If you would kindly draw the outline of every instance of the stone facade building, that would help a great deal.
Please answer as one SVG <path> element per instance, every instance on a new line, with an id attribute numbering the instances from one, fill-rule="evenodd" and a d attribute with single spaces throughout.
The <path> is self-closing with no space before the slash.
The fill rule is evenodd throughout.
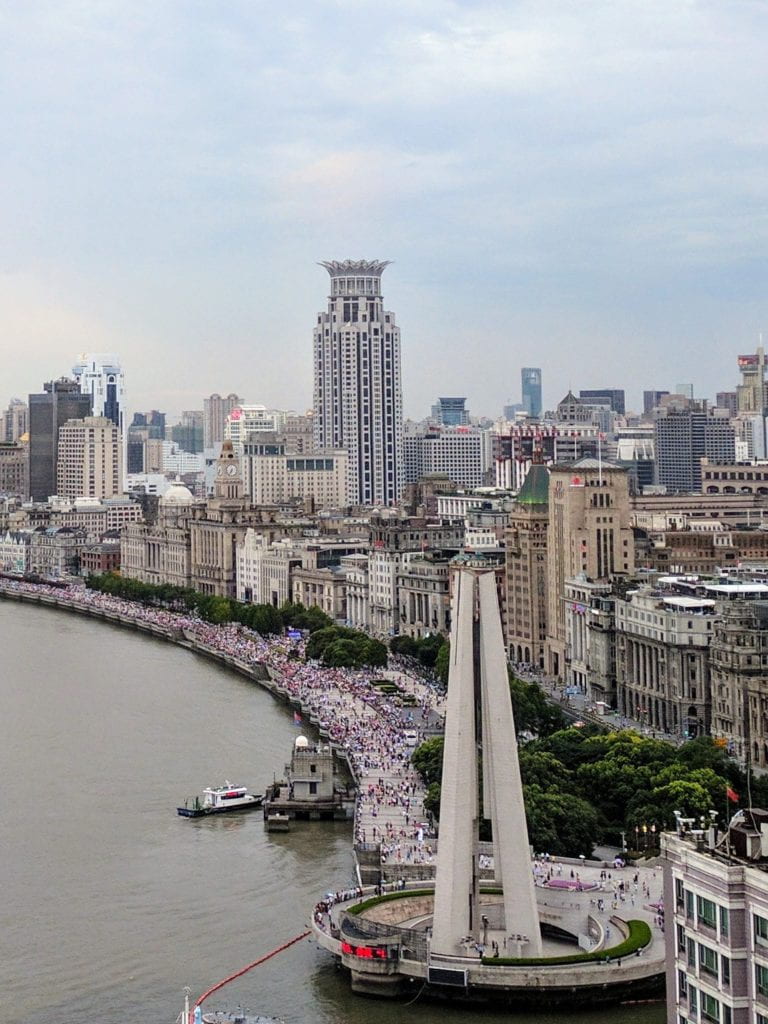
<path id="1" fill-rule="evenodd" d="M 81 554 L 88 541 L 85 531 L 68 527 L 54 528 L 39 527 L 30 535 L 29 556 L 29 572 L 46 578 L 61 579 L 79 575 L 81 568 Z"/>
<path id="2" fill-rule="evenodd" d="M 619 712 L 652 727 L 685 738 L 708 734 L 710 727 L 710 684 L 709 649 L 715 625 L 716 600 L 705 596 L 695 596 L 672 589 L 648 587 L 640 589 L 615 603 L 617 696 Z"/>
<path id="3" fill-rule="evenodd" d="M 18 442 L 0 442 L 0 494 L 22 497 L 26 497 L 29 491 L 28 480 L 28 447 L 26 443 Z"/>
<path id="4" fill-rule="evenodd" d="M 443 557 L 438 553 L 430 553 L 421 556 L 416 555 L 404 562 L 397 578 L 397 590 L 399 606 L 398 633 L 418 638 L 437 633 L 447 635 L 450 630 L 450 557 Z"/>
<path id="5" fill-rule="evenodd" d="M 566 679 L 568 654 L 565 607 L 565 582 L 582 574 L 589 580 L 602 581 L 618 576 L 631 574 L 634 570 L 634 540 L 630 524 L 628 476 L 625 470 L 589 457 L 572 466 L 551 467 L 549 485 L 549 516 L 547 536 L 547 671 L 552 677 Z"/>
<path id="6" fill-rule="evenodd" d="M 741 762 L 763 769 L 768 768 L 768 601 L 737 600 L 723 603 L 714 630 L 710 654 L 711 690 L 711 734 L 727 742 L 730 753 Z"/>
<path id="7" fill-rule="evenodd" d="M 515 662 L 531 664 L 539 668 L 545 667 L 547 627 L 547 531 L 549 512 L 549 469 L 540 463 L 534 463 L 528 473 L 509 516 L 506 540 L 506 641 L 510 659 Z"/>

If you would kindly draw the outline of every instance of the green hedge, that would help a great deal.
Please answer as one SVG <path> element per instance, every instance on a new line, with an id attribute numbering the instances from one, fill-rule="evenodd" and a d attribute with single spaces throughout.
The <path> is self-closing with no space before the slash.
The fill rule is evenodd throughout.
<path id="1" fill-rule="evenodd" d="M 379 896 L 372 897 L 365 901 L 347 909 L 348 913 L 358 915 L 378 904 L 414 896 L 434 895 L 434 889 L 420 890 L 401 890 Z"/>
<path id="2" fill-rule="evenodd" d="M 550 966 L 605 962 L 608 958 L 612 961 L 634 954 L 651 942 L 652 935 L 650 926 L 643 920 L 631 920 L 627 922 L 629 934 L 625 940 L 615 946 L 595 952 L 548 957 L 511 958 L 507 957 L 482 957 L 482 964 L 489 966 Z M 347 909 L 348 914 L 358 915 L 380 904 L 411 897 L 434 896 L 434 889 L 418 889 L 414 890 L 401 890 L 372 897 Z M 501 894 L 502 890 L 496 886 L 480 889 L 482 894 Z"/>
<path id="3" fill-rule="evenodd" d="M 505 957 L 482 957 L 482 964 L 490 966 L 547 966 L 605 962 L 608 958 L 613 961 L 633 954 L 651 942 L 651 929 L 647 922 L 640 920 L 628 920 L 629 934 L 624 941 L 615 946 L 595 952 L 577 954 L 554 957 L 511 958 Z"/>

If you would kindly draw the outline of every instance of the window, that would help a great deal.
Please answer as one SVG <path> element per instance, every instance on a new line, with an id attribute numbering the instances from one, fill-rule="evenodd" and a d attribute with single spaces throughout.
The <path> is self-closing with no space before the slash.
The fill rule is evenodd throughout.
<path id="1" fill-rule="evenodd" d="M 682 907 L 684 903 L 684 891 L 682 879 L 676 878 L 675 881 L 675 887 L 676 907 Z"/>
<path id="2" fill-rule="evenodd" d="M 756 945 L 768 946 L 768 920 L 756 914 L 753 915 L 754 923 L 754 935 Z"/>
<path id="3" fill-rule="evenodd" d="M 755 968 L 756 976 L 756 986 L 758 993 L 764 997 L 768 997 L 768 967 L 757 964 Z"/>
<path id="4" fill-rule="evenodd" d="M 689 938 L 687 940 L 687 962 L 689 966 L 695 969 L 696 965 L 696 945 L 693 939 Z"/>
<path id="5" fill-rule="evenodd" d="M 715 1024 L 720 1024 L 720 1006 L 719 1001 L 707 993 L 703 991 L 701 993 L 701 1016 L 702 1020 L 707 1020 L 715 1022 Z"/>
<path id="6" fill-rule="evenodd" d="M 720 929 L 720 933 L 721 937 L 727 937 L 729 934 L 729 913 L 728 908 L 724 907 L 719 907 Z"/>
<path id="7" fill-rule="evenodd" d="M 714 950 L 702 944 L 699 944 L 699 965 L 701 971 L 717 977 L 718 973 L 717 955 Z"/>
<path id="8" fill-rule="evenodd" d="M 695 1017 L 698 1011 L 698 991 L 696 987 L 690 984 L 689 989 L 689 1009 L 692 1016 Z"/>
<path id="9" fill-rule="evenodd" d="M 687 976 L 682 970 L 678 970 L 678 990 L 680 999 L 687 999 Z"/>
<path id="10" fill-rule="evenodd" d="M 693 919 L 694 915 L 694 898 L 693 893 L 689 890 L 685 890 L 685 914 L 687 919 Z"/>
<path id="11" fill-rule="evenodd" d="M 696 905 L 697 919 L 699 923 L 711 928 L 715 928 L 717 923 L 716 912 L 716 906 L 712 901 L 700 896 L 696 896 Z"/>
<path id="12" fill-rule="evenodd" d="M 724 986 L 730 986 L 731 982 L 730 962 L 730 958 L 720 955 L 721 973 L 721 984 Z"/>

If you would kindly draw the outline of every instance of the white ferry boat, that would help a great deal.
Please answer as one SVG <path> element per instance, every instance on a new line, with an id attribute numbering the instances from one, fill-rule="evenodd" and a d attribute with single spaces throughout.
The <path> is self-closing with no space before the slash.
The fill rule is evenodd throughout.
<path id="1" fill-rule="evenodd" d="M 249 794 L 247 787 L 233 785 L 226 780 L 223 786 L 206 788 L 202 795 L 186 800 L 184 806 L 177 807 L 177 813 L 181 816 L 195 818 L 215 814 L 237 811 L 252 810 L 261 807 L 263 800 L 263 795 Z"/>

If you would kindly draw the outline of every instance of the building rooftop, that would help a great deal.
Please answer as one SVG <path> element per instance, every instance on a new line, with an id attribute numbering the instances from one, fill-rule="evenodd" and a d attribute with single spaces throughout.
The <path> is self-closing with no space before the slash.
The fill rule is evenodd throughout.
<path id="1" fill-rule="evenodd" d="M 533 463 L 530 468 L 516 499 L 517 504 L 547 504 L 549 491 L 549 470 L 544 464 Z"/>

